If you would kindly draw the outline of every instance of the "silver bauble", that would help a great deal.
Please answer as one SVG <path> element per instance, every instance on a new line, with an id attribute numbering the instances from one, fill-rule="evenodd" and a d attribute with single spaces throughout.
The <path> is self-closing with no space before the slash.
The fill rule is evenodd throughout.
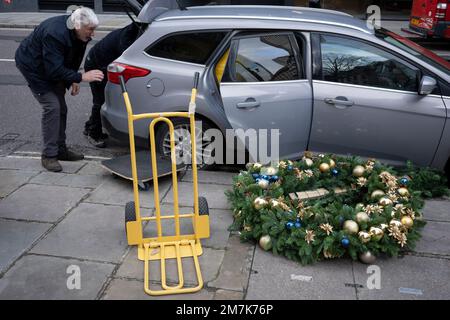
<path id="1" fill-rule="evenodd" d="M 360 261 L 365 264 L 373 264 L 376 260 L 376 256 L 370 251 L 365 251 L 367 252 L 360 253 L 359 256 Z"/>

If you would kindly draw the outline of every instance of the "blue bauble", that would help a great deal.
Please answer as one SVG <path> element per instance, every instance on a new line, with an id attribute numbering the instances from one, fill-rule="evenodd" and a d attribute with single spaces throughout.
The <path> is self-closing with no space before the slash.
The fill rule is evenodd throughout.
<path id="1" fill-rule="evenodd" d="M 409 180 L 409 179 L 404 177 L 400 179 L 400 184 L 405 186 L 406 185 L 408 184 Z"/>
<path id="2" fill-rule="evenodd" d="M 341 241 L 341 243 L 344 248 L 348 248 L 349 244 L 350 244 L 350 240 L 348 238 L 344 237 Z"/>
<path id="3" fill-rule="evenodd" d="M 292 165 L 288 165 L 287 169 L 289 170 L 293 170 L 293 166 Z"/>
<path id="4" fill-rule="evenodd" d="M 298 222 L 295 222 L 295 227 L 297 228 L 301 228 L 301 226 L 302 226 L 300 222 L 296 221 Z"/>
<path id="5" fill-rule="evenodd" d="M 269 176 L 265 175 L 263 175 L 261 176 L 259 177 L 266 180 L 268 180 L 270 179 Z"/>
<path id="6" fill-rule="evenodd" d="M 270 180 L 271 182 L 275 182 L 278 181 L 279 177 L 276 175 L 272 176 L 271 175 Z"/>
<path id="7" fill-rule="evenodd" d="M 332 169 L 331 172 L 333 176 L 337 176 L 339 173 L 340 172 L 336 169 Z"/>
<path id="8" fill-rule="evenodd" d="M 294 223 L 292 222 L 287 222 L 286 225 L 287 230 L 288 229 L 292 229 L 294 227 Z"/>
<path id="9" fill-rule="evenodd" d="M 253 174 L 252 175 L 254 179 L 258 179 L 260 176 L 261 175 L 255 173 Z"/>
<path id="10" fill-rule="evenodd" d="M 340 216 L 339 219 L 339 223 L 342 225 L 344 223 L 345 219 L 344 217 Z"/>

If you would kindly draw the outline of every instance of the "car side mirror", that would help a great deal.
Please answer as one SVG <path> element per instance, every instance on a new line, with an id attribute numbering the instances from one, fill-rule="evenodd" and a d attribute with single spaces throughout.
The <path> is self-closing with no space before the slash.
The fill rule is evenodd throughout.
<path id="1" fill-rule="evenodd" d="M 437 86 L 437 82 L 434 78 L 427 76 L 423 76 L 420 82 L 419 90 L 418 91 L 419 95 L 427 95 L 432 93 L 436 87 Z"/>

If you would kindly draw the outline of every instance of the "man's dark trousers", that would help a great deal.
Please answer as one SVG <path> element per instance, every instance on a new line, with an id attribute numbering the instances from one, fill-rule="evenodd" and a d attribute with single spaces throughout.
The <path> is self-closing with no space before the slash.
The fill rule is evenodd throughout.
<path id="1" fill-rule="evenodd" d="M 89 119 L 85 125 L 85 129 L 89 135 L 96 138 L 100 138 L 102 133 L 102 125 L 100 112 L 101 108 L 105 101 L 105 88 L 108 80 L 107 79 L 106 71 L 102 70 L 104 73 L 104 78 L 101 82 L 95 81 L 90 83 L 91 90 L 93 99 L 93 103 L 91 115 Z M 91 70 L 98 69 L 93 63 L 88 55 L 85 62 L 84 68 L 86 73 Z"/>
<path id="2" fill-rule="evenodd" d="M 42 132 L 44 148 L 42 154 L 46 157 L 57 157 L 59 153 L 63 152 L 66 147 L 65 141 L 66 137 L 67 107 L 65 100 L 65 93 L 66 89 L 64 83 L 60 82 L 51 91 L 41 94 L 33 93 L 34 96 L 40 104 L 43 109 L 42 118 Z"/>

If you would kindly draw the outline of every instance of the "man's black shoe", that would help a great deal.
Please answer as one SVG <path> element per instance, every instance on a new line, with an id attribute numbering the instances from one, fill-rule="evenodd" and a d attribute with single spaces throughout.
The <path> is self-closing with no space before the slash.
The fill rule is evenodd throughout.
<path id="1" fill-rule="evenodd" d="M 84 155 L 76 152 L 67 148 L 64 149 L 59 151 L 57 159 L 59 160 L 66 161 L 77 161 L 82 160 L 84 159 Z"/>
<path id="2" fill-rule="evenodd" d="M 54 172 L 58 172 L 62 171 L 62 168 L 56 157 L 47 157 L 43 155 L 41 157 L 41 163 L 43 167 L 49 171 Z"/>

